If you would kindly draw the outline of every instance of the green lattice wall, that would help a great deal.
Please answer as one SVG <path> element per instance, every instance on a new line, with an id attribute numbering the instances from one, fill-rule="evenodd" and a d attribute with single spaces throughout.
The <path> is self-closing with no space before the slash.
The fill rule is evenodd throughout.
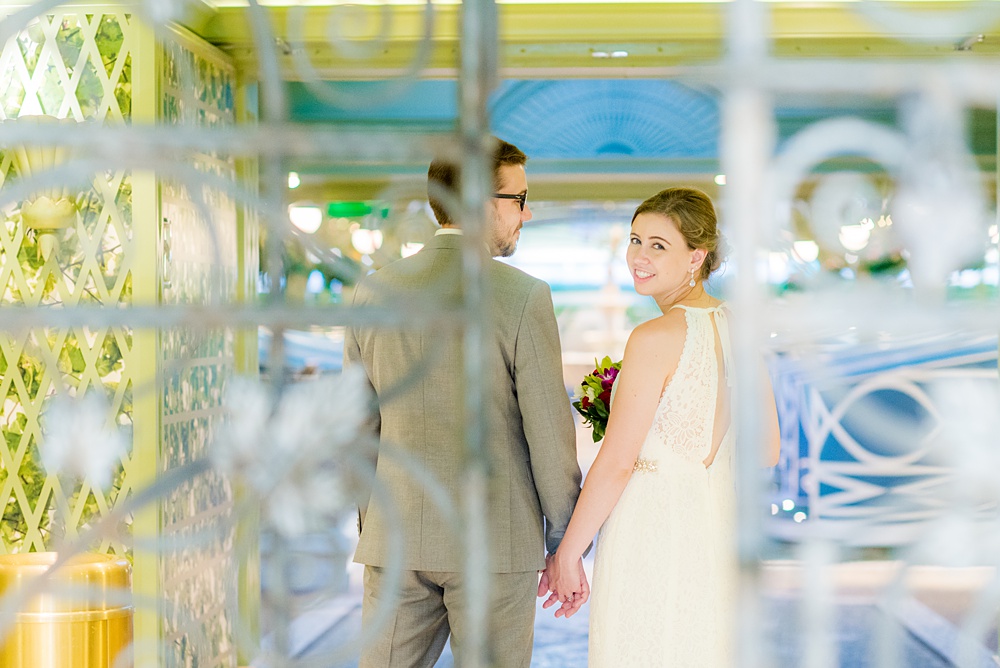
<path id="1" fill-rule="evenodd" d="M 161 577 L 166 608 L 185 610 L 200 622 L 196 634 L 190 633 L 183 618 L 163 614 L 163 632 L 168 650 L 166 665 L 186 665 L 192 658 L 207 666 L 234 665 L 233 628 L 236 611 L 236 562 L 233 530 L 224 529 L 232 515 L 233 493 L 230 483 L 212 470 L 178 487 L 161 505 L 162 535 L 190 546 L 162 554 Z M 166 304 L 190 304 L 231 303 L 237 300 L 237 231 L 236 204 L 230 192 L 204 184 L 201 179 L 165 178 L 160 185 L 162 234 L 169 247 L 169 260 L 163 264 L 162 301 Z M 222 421 L 222 387 L 235 370 L 235 332 L 231 329 L 193 330 L 176 328 L 162 332 L 160 350 L 164 383 L 163 395 L 161 469 L 168 470 L 205 455 L 205 450 Z M 174 126 L 219 127 L 234 124 L 234 70 L 220 57 L 181 41 L 164 47 L 161 87 L 163 124 Z M 222 178 L 222 182 L 235 183 L 235 161 L 222 156 L 204 153 L 191 156 L 197 171 Z M 206 226 L 201 207 L 207 210 L 214 234 Z M 201 536 L 197 542 L 183 540 Z"/>
<path id="2" fill-rule="evenodd" d="M 92 388 L 101 391 L 112 405 L 109 419 L 128 429 L 131 425 L 134 382 L 131 372 L 132 331 L 124 327 L 94 331 L 74 328 L 14 334 L 0 331 L 0 422 L 7 447 L 0 449 L 0 499 L 5 503 L 0 532 L 0 551 L 38 551 L 47 549 L 55 538 L 74 535 L 128 491 L 131 448 L 108 493 L 44 474 L 35 451 L 40 435 L 39 417 L 57 390 L 76 394 Z M 54 14 L 41 18 L 4 46 L 0 59 L 1 114 L 4 119 L 43 114 L 83 121 L 119 124 L 131 120 L 131 53 L 134 34 L 128 14 Z M 0 301 L 5 304 L 70 308 L 79 304 L 117 307 L 131 303 L 133 252 L 130 172 L 93 174 L 91 189 L 80 194 L 80 215 L 48 260 L 42 261 L 34 231 L 26 232 L 15 205 L 0 210 Z M 0 185 L 18 177 L 6 151 L 0 163 Z M 122 553 L 128 548 L 119 541 L 106 539 L 97 549 Z"/>
<path id="3" fill-rule="evenodd" d="M 0 499 L 5 505 L 0 537 L 1 551 L 49 550 L 162 473 L 202 456 L 221 420 L 220 401 L 225 380 L 248 360 L 234 330 L 66 329 L 19 334 L 4 330 L 0 305 L 0 423 L 7 447 L 0 448 Z M 174 163 L 160 180 L 151 172 L 109 171 L 91 175 L 92 187 L 79 195 L 80 214 L 49 257 L 43 261 L 35 231 L 25 229 L 16 202 L 0 210 L 0 304 L 71 309 L 79 305 L 121 308 L 136 304 L 195 305 L 231 302 L 245 296 L 246 274 L 256 275 L 256 250 L 241 243 L 238 235 L 254 238 L 252 218 L 238 226 L 236 203 L 228 185 L 236 185 L 236 163 L 229 157 L 204 153 L 186 157 L 179 171 Z M 4 119 L 43 114 L 107 126 L 147 122 L 177 128 L 234 124 L 234 70 L 223 55 L 180 30 L 158 33 L 170 37 L 152 48 L 153 33 L 126 13 L 80 9 L 40 17 L 5 45 L 0 56 L 0 113 Z M 133 588 L 136 594 L 137 666 L 234 666 L 238 562 L 234 554 L 233 493 L 228 481 L 211 471 L 180 485 L 149 511 L 138 512 L 117 536 L 91 548 L 134 556 Z M 39 465 L 36 451 L 47 401 L 59 390 L 74 394 L 90 389 L 102 391 L 111 406 L 108 417 L 130 433 L 128 451 L 108 493 L 47 474 Z M 0 189 L 19 180 L 9 152 L 0 152 Z M 130 525 L 147 541 L 132 548 Z M 223 182 L 209 187 L 198 175 L 210 174 Z"/>

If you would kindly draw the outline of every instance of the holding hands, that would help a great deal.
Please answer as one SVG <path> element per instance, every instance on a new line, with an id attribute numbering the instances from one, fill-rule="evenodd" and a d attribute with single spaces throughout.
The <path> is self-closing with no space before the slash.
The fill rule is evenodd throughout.
<path id="1" fill-rule="evenodd" d="M 574 615 L 589 598 L 590 589 L 583 566 L 582 558 L 578 558 L 575 562 L 561 558 L 560 551 L 546 557 L 546 568 L 542 573 L 539 583 L 537 596 L 542 597 L 548 595 L 548 599 L 543 604 L 543 608 L 549 608 L 557 603 L 561 603 L 560 607 L 555 612 L 555 616 L 568 618 Z"/>

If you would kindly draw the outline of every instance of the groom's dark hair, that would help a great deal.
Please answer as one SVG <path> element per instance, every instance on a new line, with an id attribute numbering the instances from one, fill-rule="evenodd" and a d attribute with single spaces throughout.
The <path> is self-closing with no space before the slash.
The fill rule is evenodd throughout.
<path id="1" fill-rule="evenodd" d="M 431 193 L 441 187 L 457 197 L 460 187 L 459 167 L 451 161 L 446 159 L 436 159 L 430 163 L 428 171 L 428 200 L 439 225 L 455 225 L 455 222 L 442 202 Z M 493 186 L 496 191 L 501 185 L 499 178 L 501 167 L 512 165 L 524 165 L 527 161 L 527 155 L 514 145 L 498 138 L 492 137 L 495 144 L 493 155 Z"/>

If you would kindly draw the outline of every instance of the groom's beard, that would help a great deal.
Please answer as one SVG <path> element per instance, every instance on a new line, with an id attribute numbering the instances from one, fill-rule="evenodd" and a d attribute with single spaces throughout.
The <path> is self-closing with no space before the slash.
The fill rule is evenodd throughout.
<path id="1" fill-rule="evenodd" d="M 502 222 L 499 215 L 495 213 L 490 232 L 491 236 L 491 252 L 493 257 L 509 257 L 513 255 L 516 250 L 517 242 L 516 227 L 513 233 L 504 238 L 502 235 Z"/>
<path id="2" fill-rule="evenodd" d="M 500 240 L 496 240 L 496 244 L 494 253 L 494 257 L 509 257 L 513 255 L 516 250 L 516 241 L 510 240 L 504 242 Z"/>

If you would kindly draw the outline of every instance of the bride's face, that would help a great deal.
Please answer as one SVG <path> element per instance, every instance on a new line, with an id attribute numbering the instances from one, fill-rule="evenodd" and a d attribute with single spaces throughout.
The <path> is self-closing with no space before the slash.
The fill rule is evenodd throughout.
<path id="1" fill-rule="evenodd" d="M 679 293 L 688 286 L 691 278 L 691 268 L 695 269 L 696 279 L 704 250 L 691 250 L 674 222 L 666 216 L 656 213 L 646 212 L 638 215 L 632 224 L 626 258 L 636 291 L 640 294 L 666 298 Z"/>

